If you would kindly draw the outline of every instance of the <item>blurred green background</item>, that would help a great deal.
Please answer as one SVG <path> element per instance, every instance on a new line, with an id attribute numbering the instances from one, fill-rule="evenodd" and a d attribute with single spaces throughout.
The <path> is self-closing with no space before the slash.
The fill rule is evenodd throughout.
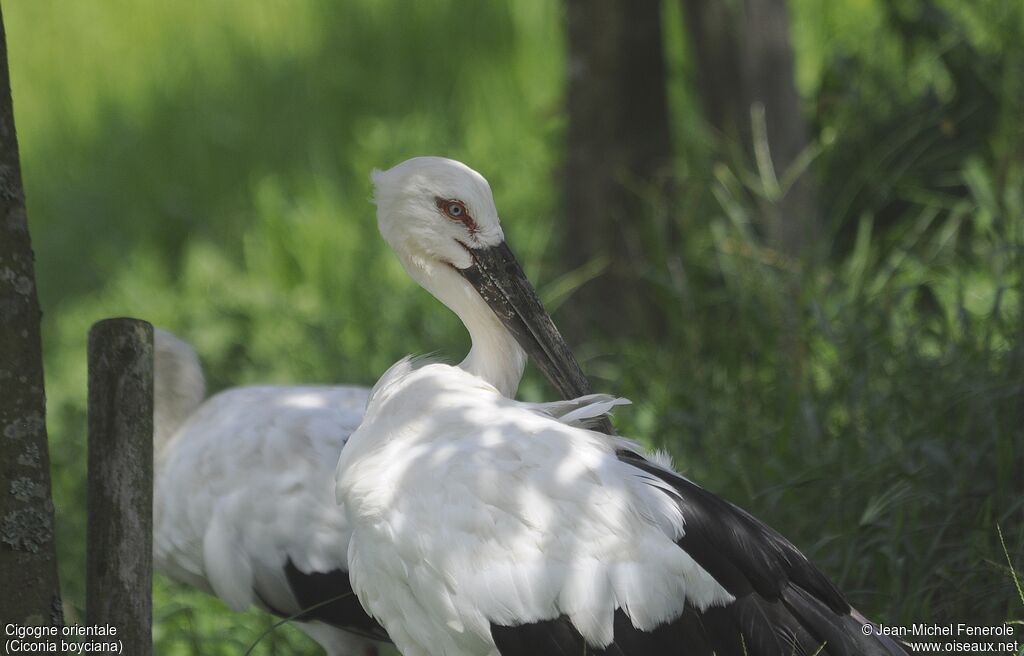
<path id="1" fill-rule="evenodd" d="M 604 265 L 596 252 L 579 268 L 565 254 L 575 246 L 560 209 L 567 55 L 562 6 L 553 0 L 305 1 L 8 0 L 4 3 L 14 99 L 41 296 L 61 574 L 70 622 L 79 619 L 84 600 L 85 337 L 91 322 L 117 314 L 143 317 L 195 343 L 214 389 L 254 382 L 372 383 L 393 361 L 409 353 L 461 354 L 467 344 L 457 320 L 408 280 L 377 234 L 367 174 L 418 154 L 461 158 L 490 179 L 509 239 L 599 388 L 634 400 L 616 419 L 622 431 L 671 450 L 681 470 L 766 520 L 807 552 L 868 615 L 889 623 L 964 621 L 984 624 L 1024 615 L 997 529 L 1018 569 L 1024 565 L 1024 161 L 1024 3 L 1014 0 L 914 2 L 792 0 L 789 5 L 797 85 L 808 117 L 811 165 L 824 208 L 816 260 L 796 268 L 766 246 L 756 227 L 771 180 L 701 117 L 680 6 L 664 4 L 664 22 L 673 144 L 674 201 L 638 195 L 631 221 L 645 256 L 632 281 L 659 310 L 656 326 L 638 316 L 627 331 L 582 330 L 576 291 Z M 207 596 L 161 579 L 156 585 L 156 653 L 240 654 L 272 621 L 259 613 L 238 616 Z M 305 637 L 287 626 L 263 640 L 254 654 L 319 653 Z M 532 370 L 520 395 L 535 398 L 552 395 Z M 666 248 L 665 230 L 682 235 L 676 246 Z"/>

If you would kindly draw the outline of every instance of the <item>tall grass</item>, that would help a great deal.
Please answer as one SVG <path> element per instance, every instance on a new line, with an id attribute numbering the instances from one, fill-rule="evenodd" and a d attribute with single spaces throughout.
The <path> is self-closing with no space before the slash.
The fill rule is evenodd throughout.
<path id="1" fill-rule="evenodd" d="M 1017 609 L 1012 578 L 1006 574 L 996 527 L 1002 526 L 1015 559 L 1024 549 L 1024 350 L 1020 304 L 1024 293 L 1024 218 L 1019 167 L 1000 185 L 979 161 L 969 161 L 961 172 L 972 194 L 950 207 L 919 205 L 900 229 L 878 236 L 868 215 L 862 218 L 855 247 L 846 255 L 804 270 L 762 246 L 750 232 L 753 210 L 728 189 L 733 183 L 724 173 L 718 195 L 723 207 L 704 231 L 691 232 L 680 260 L 659 268 L 679 273 L 653 282 L 663 291 L 669 326 L 667 344 L 635 343 L 598 359 L 608 379 L 640 403 L 622 417 L 626 430 L 652 436 L 677 454 L 677 464 L 698 480 L 771 521 L 834 577 L 863 611 L 891 623 L 921 621 L 997 622 Z M 795 277 L 800 296 L 791 298 Z"/>

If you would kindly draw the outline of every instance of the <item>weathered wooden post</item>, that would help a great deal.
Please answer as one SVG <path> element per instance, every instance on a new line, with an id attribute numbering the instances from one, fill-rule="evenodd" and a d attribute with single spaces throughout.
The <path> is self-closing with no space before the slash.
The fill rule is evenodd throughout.
<path id="1" fill-rule="evenodd" d="M 110 625 L 116 628 L 115 636 L 89 637 L 89 641 L 106 642 L 121 641 L 123 654 L 149 656 L 152 652 L 152 526 L 153 468 L 153 326 L 145 321 L 121 318 L 99 321 L 90 329 L 88 349 L 88 498 L 86 626 Z"/>

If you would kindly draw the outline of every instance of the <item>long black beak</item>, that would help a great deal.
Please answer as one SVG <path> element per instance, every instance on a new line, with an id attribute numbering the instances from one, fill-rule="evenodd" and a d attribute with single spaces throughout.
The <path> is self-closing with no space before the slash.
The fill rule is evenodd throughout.
<path id="1" fill-rule="evenodd" d="M 476 249 L 467 248 L 473 259 L 473 264 L 465 269 L 457 269 L 474 287 L 499 319 L 551 383 L 567 400 L 592 393 L 592 388 L 569 347 L 551 319 L 509 247 L 504 242 L 495 247 Z M 611 426 L 608 422 L 601 430 L 611 433 Z"/>

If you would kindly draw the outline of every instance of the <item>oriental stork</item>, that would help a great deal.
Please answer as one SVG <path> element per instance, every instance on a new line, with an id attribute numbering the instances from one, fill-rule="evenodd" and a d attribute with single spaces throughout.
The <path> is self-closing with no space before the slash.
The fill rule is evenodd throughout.
<path id="1" fill-rule="evenodd" d="M 332 488 L 335 466 L 347 439 L 362 418 L 369 390 L 356 386 L 314 387 L 251 386 L 229 389 L 204 401 L 205 379 L 196 354 L 188 344 L 164 330 L 155 331 L 154 484 L 154 568 L 169 577 L 218 596 L 237 612 L 254 605 L 281 617 L 298 616 L 297 625 L 323 647 L 328 656 L 370 656 L 387 636 L 350 593 L 346 552 L 350 533 L 343 508 L 335 505 Z"/>
<path id="2" fill-rule="evenodd" d="M 253 386 L 228 389 L 205 401 L 204 374 L 192 346 L 165 330 L 155 330 L 154 491 L 154 566 L 164 575 L 217 596 L 236 612 L 254 606 L 283 618 L 297 616 L 296 625 L 322 646 L 329 656 L 370 656 L 387 636 L 379 624 L 368 616 L 352 593 L 348 577 L 347 552 L 350 533 L 344 510 L 334 502 L 334 470 L 347 440 L 361 420 L 370 390 L 356 386 Z M 607 397 L 593 396 L 580 400 L 536 406 L 567 423 L 583 425 L 617 402 Z M 523 366 L 519 361 L 506 372 L 494 371 L 514 390 Z"/>
<path id="3" fill-rule="evenodd" d="M 363 422 L 351 436 L 338 463 L 335 493 L 347 511 L 352 534 L 348 552 L 351 584 L 367 611 L 381 622 L 404 656 L 657 656 L 665 654 L 692 656 L 903 655 L 901 647 L 876 632 L 822 573 L 787 540 L 754 517 L 679 474 L 663 456 L 648 457 L 637 443 L 609 434 L 567 425 L 536 406 L 512 400 L 527 353 L 571 396 L 588 391 L 585 378 L 504 241 L 488 182 L 471 168 L 449 159 L 422 156 L 373 175 L 379 228 L 410 276 L 458 315 L 473 339 L 469 354 L 458 366 L 402 360 L 386 372 L 372 390 Z M 606 399 L 593 405 L 581 399 L 578 411 L 601 415 L 610 406 Z"/>

